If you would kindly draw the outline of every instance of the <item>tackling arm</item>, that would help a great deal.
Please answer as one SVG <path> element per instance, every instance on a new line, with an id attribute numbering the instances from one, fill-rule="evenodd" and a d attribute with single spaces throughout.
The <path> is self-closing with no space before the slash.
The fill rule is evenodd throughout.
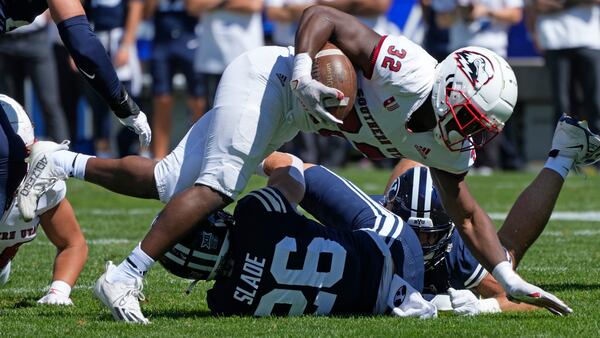
<path id="1" fill-rule="evenodd" d="M 476 201 L 470 193 L 464 180 L 464 176 L 449 173 L 431 167 L 431 174 L 437 189 L 441 197 L 445 208 L 448 214 L 456 225 L 462 237 L 475 257 L 488 271 L 492 271 L 497 264 L 506 260 L 503 250 L 498 239 L 494 225 L 489 217 Z"/>
<path id="2" fill-rule="evenodd" d="M 506 291 L 510 299 L 547 308 L 551 312 L 558 315 L 570 314 L 572 310 L 558 298 L 536 286 L 528 283 L 513 271 L 512 265 L 506 260 L 492 221 L 471 195 L 464 180 L 464 176 L 452 174 L 432 168 L 431 173 L 437 189 L 441 196 L 446 210 L 458 228 L 461 236 L 477 260 L 488 270 Z"/>

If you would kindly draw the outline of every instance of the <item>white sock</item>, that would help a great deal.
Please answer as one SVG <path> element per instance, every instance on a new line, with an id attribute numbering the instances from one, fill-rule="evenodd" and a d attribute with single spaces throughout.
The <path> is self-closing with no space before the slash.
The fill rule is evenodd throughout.
<path id="1" fill-rule="evenodd" d="M 552 170 L 556 172 L 564 179 L 565 179 L 573 165 L 574 159 L 569 157 L 559 156 L 553 157 L 549 156 L 544 166 L 544 167 Z"/>
<path id="2" fill-rule="evenodd" d="M 107 276 L 108 281 L 112 283 L 116 281 L 127 281 L 139 278 L 143 278 L 145 274 L 151 267 L 155 261 L 142 250 L 139 243 L 136 247 L 126 259 L 117 266 L 117 269 L 113 270 L 113 273 Z"/>
<path id="3" fill-rule="evenodd" d="M 55 166 L 62 168 L 68 175 L 82 180 L 84 179 L 86 165 L 88 160 L 94 156 L 92 156 L 73 152 L 66 150 L 61 150 L 53 153 L 52 158 Z"/>

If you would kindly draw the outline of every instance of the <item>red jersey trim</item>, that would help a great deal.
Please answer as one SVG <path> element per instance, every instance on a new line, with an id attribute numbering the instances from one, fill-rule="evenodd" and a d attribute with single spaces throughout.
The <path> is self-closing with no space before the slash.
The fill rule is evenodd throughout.
<path id="1" fill-rule="evenodd" d="M 387 35 L 383 35 L 385 36 L 382 36 L 377 45 L 373 51 L 371 55 L 370 66 L 367 74 L 365 74 L 365 77 L 370 80 L 372 76 L 374 70 L 375 64 L 378 58 L 379 53 L 384 41 L 387 37 Z"/>

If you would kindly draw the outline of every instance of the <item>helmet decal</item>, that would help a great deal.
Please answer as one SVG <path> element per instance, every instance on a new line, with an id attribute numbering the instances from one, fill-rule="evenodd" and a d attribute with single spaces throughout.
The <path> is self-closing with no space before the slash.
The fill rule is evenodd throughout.
<path id="1" fill-rule="evenodd" d="M 445 259 L 445 254 L 448 250 L 454 228 L 454 224 L 443 208 L 441 201 L 427 167 L 416 167 L 408 170 L 395 180 L 386 194 L 384 204 L 386 208 L 402 218 L 404 222 L 412 228 L 419 237 L 423 251 L 426 270 L 430 270 Z"/>
<path id="2" fill-rule="evenodd" d="M 477 90 L 490 81 L 494 75 L 494 68 L 492 62 L 485 56 L 476 52 L 468 50 L 461 50 L 455 53 L 455 59 L 459 68 L 464 74 L 474 88 Z"/>

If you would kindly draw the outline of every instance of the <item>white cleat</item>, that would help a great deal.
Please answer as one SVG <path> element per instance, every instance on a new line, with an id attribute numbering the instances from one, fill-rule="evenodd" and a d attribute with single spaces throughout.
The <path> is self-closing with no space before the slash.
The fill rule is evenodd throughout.
<path id="1" fill-rule="evenodd" d="M 574 167 L 578 168 L 583 166 L 590 165 L 600 160 L 600 137 L 590 131 L 586 121 L 580 121 L 563 113 L 559 120 L 554 133 L 552 144 L 552 149 L 548 155 L 552 157 L 561 156 L 570 157 L 574 159 Z"/>
<path id="2" fill-rule="evenodd" d="M 94 288 L 94 293 L 96 297 L 100 299 L 102 303 L 110 309 L 115 320 L 139 324 L 150 324 L 149 320 L 142 314 L 140 307 L 139 300 L 144 300 L 144 296 L 142 292 L 143 284 L 142 279 L 135 279 L 131 284 L 122 282 L 116 282 L 112 283 L 107 280 L 107 276 L 116 266 L 109 260 L 106 265 L 106 271 L 97 281 Z"/>
<path id="3" fill-rule="evenodd" d="M 70 142 L 66 140 L 59 144 L 49 141 L 39 141 L 34 143 L 31 147 L 31 152 L 25 161 L 29 163 L 28 171 L 17 191 L 17 196 L 18 208 L 24 220 L 29 221 L 34 218 L 39 198 L 59 180 L 63 180 L 67 178 L 65 171 L 61 168 L 55 167 L 51 158 L 52 153 L 61 150 L 68 150 L 68 146 Z"/>

